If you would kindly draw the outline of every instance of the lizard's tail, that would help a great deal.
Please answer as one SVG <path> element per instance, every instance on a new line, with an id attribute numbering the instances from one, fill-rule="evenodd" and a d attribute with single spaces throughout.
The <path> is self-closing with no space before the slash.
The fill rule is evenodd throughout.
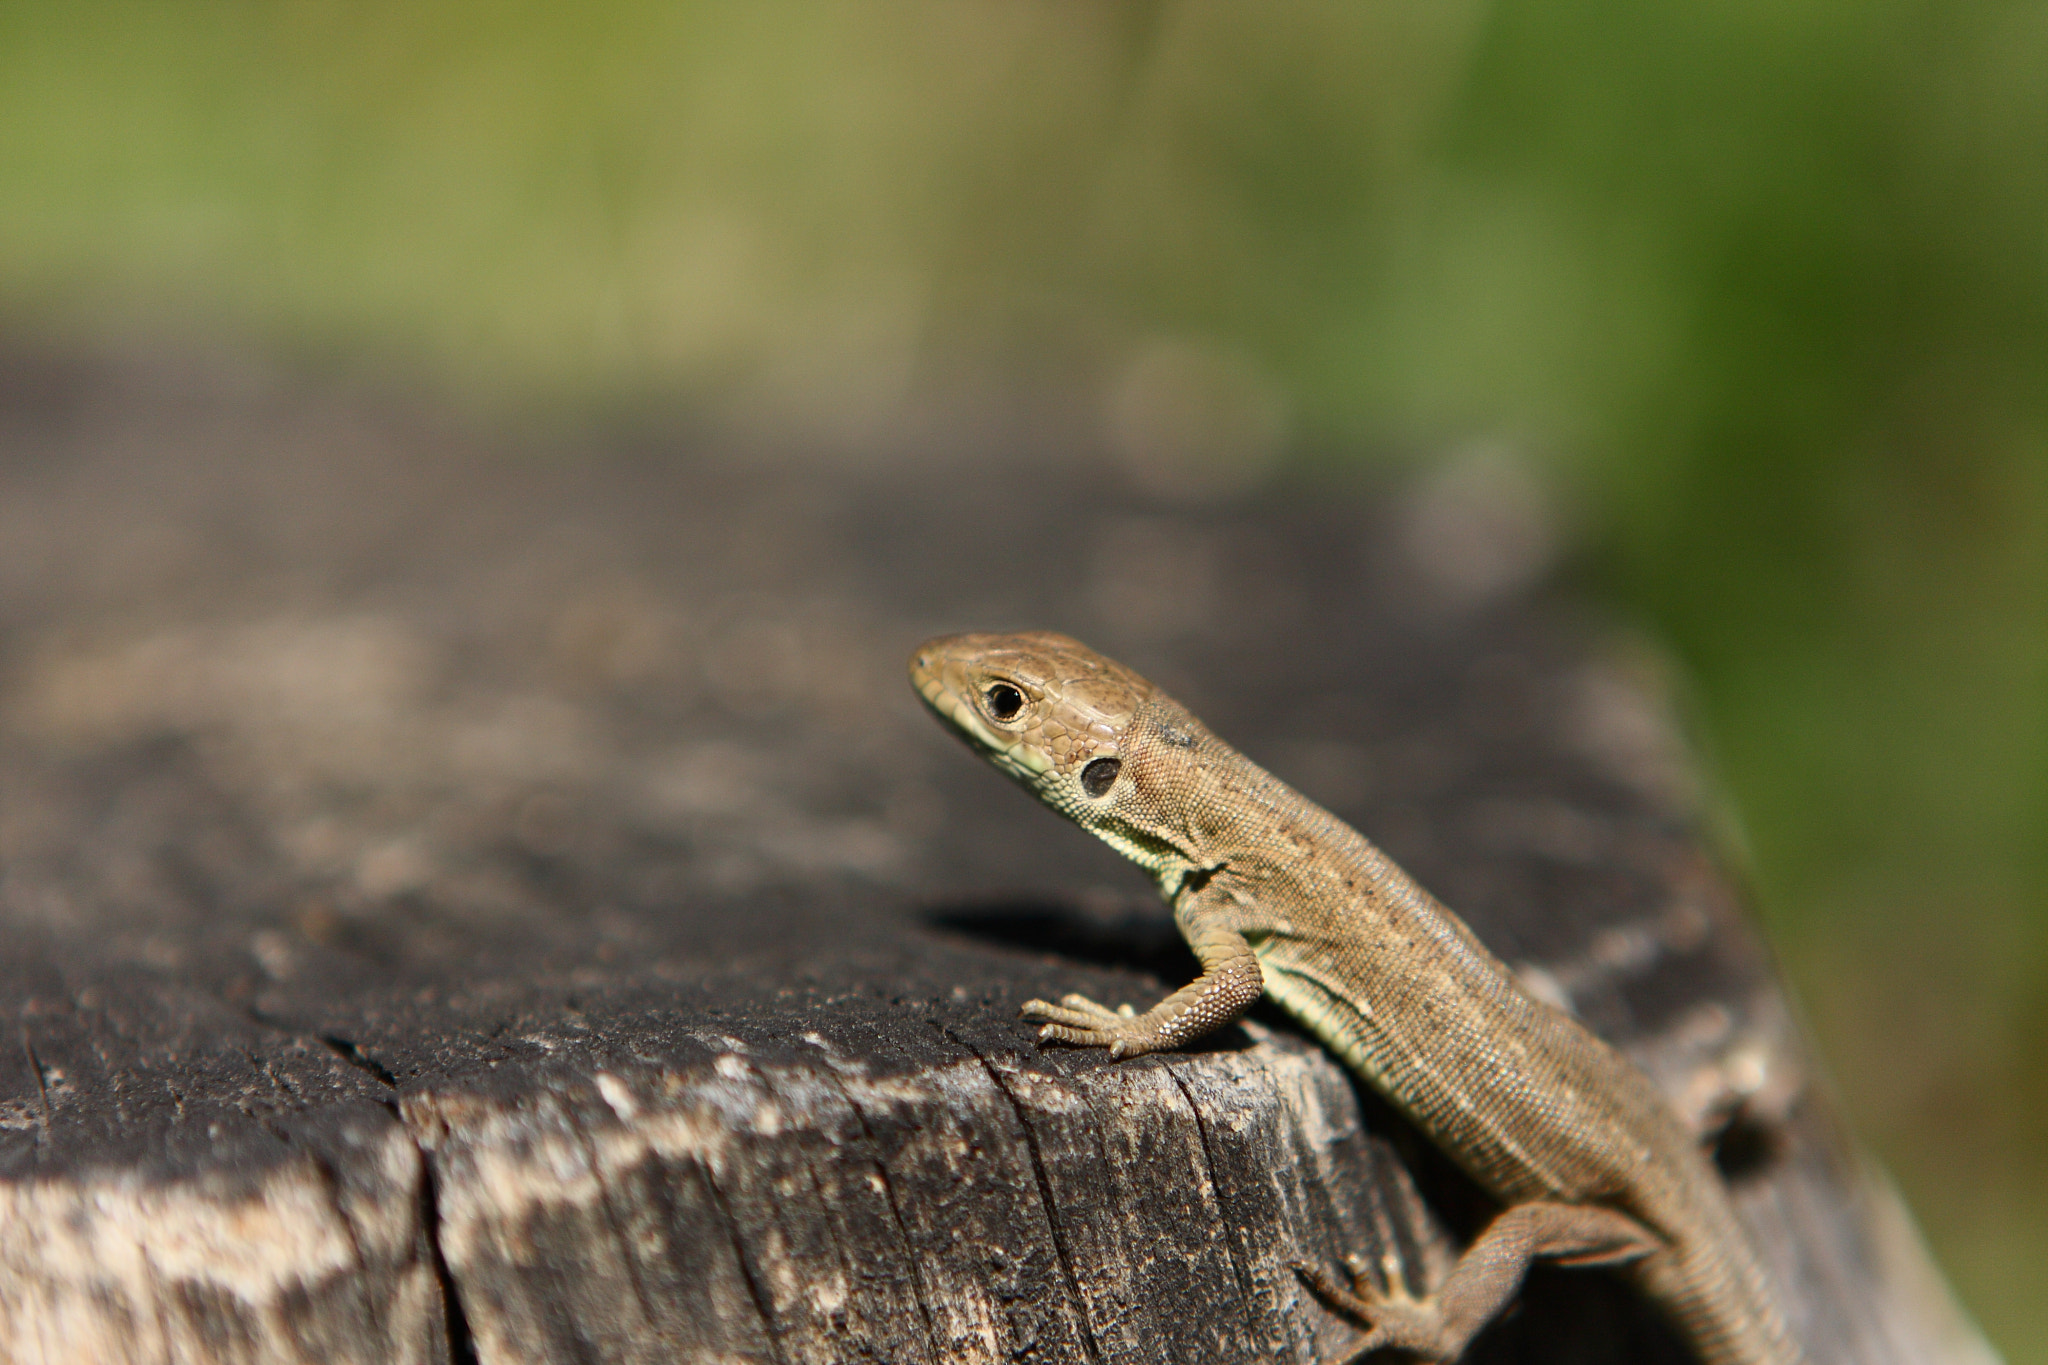
<path id="1" fill-rule="evenodd" d="M 1797 1342 L 1761 1270 L 1738 1240 L 1727 1250 L 1709 1246 L 1685 1255 L 1657 1255 L 1640 1264 L 1637 1274 L 1652 1297 L 1663 1306 L 1698 1354 L 1703 1365 L 1806 1365 L 1806 1355 Z"/>

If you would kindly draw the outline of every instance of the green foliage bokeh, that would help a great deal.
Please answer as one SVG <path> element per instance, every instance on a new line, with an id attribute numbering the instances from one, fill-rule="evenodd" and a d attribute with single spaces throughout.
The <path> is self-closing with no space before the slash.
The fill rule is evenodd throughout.
<path id="1" fill-rule="evenodd" d="M 644 396 L 884 423 L 904 395 L 1028 357 L 1070 375 L 1106 374 L 1154 337 L 1194 338 L 1252 365 L 1285 400 L 1296 433 L 1329 449 L 1438 451 L 1480 437 L 1526 449 L 1577 505 L 1601 589 L 1661 632 L 1697 678 L 1702 724 L 1749 833 L 1763 908 L 1863 1133 L 1892 1164 L 1966 1297 L 2014 1361 L 2048 1352 L 2048 721 L 2048 5 L 2036 0 L 1785 0 L 1712 6 L 1606 0 L 1018 4 L 993 1 L 536 4 L 279 2 L 0 6 L 0 311 L 16 330 L 193 318 L 332 352 L 387 355 L 483 402 L 589 404 Z"/>

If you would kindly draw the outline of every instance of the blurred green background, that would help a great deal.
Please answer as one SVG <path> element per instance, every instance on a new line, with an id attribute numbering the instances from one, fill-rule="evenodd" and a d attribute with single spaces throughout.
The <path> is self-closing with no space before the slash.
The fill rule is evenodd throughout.
<path id="1" fill-rule="evenodd" d="M 1411 462 L 1484 442 L 1520 450 L 1563 492 L 1598 591 L 1659 633 L 1693 671 L 1700 726 L 1746 827 L 1763 909 L 1862 1133 L 1894 1168 L 1964 1297 L 2012 1361 L 2048 1360 L 2048 371 L 2048 4 L 1973 0 L 1680 4 L 1665 0 L 1384 0 L 1380 3 L 614 3 L 17 3 L 0 7 L 0 328 L 24 335 L 222 334 L 397 374 L 501 416 L 668 404 L 858 447 L 926 397 L 1004 376 L 1115 394 L 1163 356 L 1222 425 Z"/>

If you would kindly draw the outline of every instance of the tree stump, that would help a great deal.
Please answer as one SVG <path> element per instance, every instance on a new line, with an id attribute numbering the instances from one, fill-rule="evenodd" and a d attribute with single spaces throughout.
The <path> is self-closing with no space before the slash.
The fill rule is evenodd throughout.
<path id="1" fill-rule="evenodd" d="M 1720 1148 L 1747 1220 L 1817 1362 L 1986 1362 L 1884 1184 L 1844 1141 L 1730 881 L 1714 860 L 1648 658 L 1542 587 L 1542 524 L 1481 469 L 1380 498 L 1306 477 L 1245 504 L 1174 508 L 1126 497 L 1081 434 L 1023 422 L 936 425 L 884 460 L 808 458 L 708 432 L 602 433 L 515 445 L 399 403 L 239 365 L 10 354 L 0 373 L 0 981 L 16 1044 L 0 1052 L 0 1362 L 1339 1361 L 1359 1332 L 1307 1294 L 1289 1263 L 1355 1255 L 1426 1288 L 1487 1209 L 1451 1166 L 1280 1015 L 1264 1012 L 1192 1051 L 1125 1062 L 1036 1046 L 1019 1004 L 1070 990 L 1145 1004 L 1194 970 L 1143 876 L 986 773 L 923 717 L 903 678 L 909 648 L 942 629 L 1064 628 L 1153 675 L 1238 746 L 1369 832 L 1541 988 L 1633 1054 L 1691 1111 L 1732 1083 L 1749 1101 Z M 1607 1275 L 1540 1271 L 1475 1361 L 1684 1361 L 1660 1319 Z"/>

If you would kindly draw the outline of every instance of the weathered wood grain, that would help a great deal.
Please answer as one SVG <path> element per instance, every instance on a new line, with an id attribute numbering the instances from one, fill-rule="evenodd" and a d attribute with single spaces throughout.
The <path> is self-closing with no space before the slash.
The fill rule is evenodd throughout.
<path id="1" fill-rule="evenodd" d="M 517 447 L 410 407 L 238 366 L 9 356 L 0 367 L 0 984 L 14 1034 L 0 1050 L 0 1361 L 1331 1361 L 1357 1333 L 1304 1294 L 1288 1263 L 1358 1253 L 1426 1285 L 1486 1209 L 1443 1160 L 1274 1014 L 1194 1052 L 1122 1063 L 1036 1048 L 1017 1006 L 1066 989 L 1143 1002 L 1192 967 L 1139 875 L 983 773 L 920 715 L 901 675 L 910 645 L 939 629 L 1062 627 L 1156 675 L 1223 734 L 1375 835 L 1514 963 L 1643 1060 L 1685 1108 L 1746 1088 L 1767 1140 L 1728 1143 L 1740 1202 L 1822 1362 L 1983 1361 L 1882 1185 L 1843 1142 L 1730 882 L 1711 856 L 1651 663 L 1538 591 L 1542 529 L 1473 476 L 1378 501 L 1308 481 L 1244 506 L 1140 506 L 1072 431 L 960 424 L 866 463 L 799 458 L 704 434 L 602 434 Z M 1543 1272 L 1474 1353 L 1488 1361 L 1683 1360 L 1668 1331 L 1612 1279 Z"/>

